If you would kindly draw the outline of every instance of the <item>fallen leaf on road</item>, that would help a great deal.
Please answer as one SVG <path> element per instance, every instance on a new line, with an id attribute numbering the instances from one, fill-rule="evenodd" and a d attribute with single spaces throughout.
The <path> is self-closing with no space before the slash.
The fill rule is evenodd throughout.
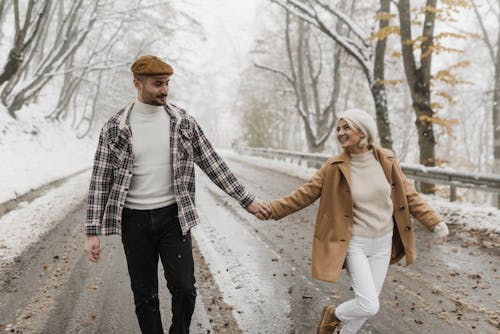
<path id="1" fill-rule="evenodd" d="M 302 298 L 305 299 L 313 299 L 313 297 L 308 295 L 303 295 Z"/>
<path id="2" fill-rule="evenodd" d="M 415 319 L 415 323 L 416 323 L 420 325 L 424 323 L 420 320 Z"/>

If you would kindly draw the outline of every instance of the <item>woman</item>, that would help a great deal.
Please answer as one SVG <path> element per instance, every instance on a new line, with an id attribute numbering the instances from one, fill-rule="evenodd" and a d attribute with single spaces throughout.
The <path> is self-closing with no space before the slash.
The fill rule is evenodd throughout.
<path id="1" fill-rule="evenodd" d="M 336 282 L 343 267 L 347 269 L 355 295 L 354 299 L 345 302 L 336 307 L 330 304 L 323 309 L 317 332 L 322 334 L 331 333 L 341 324 L 340 333 L 344 334 L 357 332 L 365 321 L 377 313 L 379 306 L 378 298 L 390 263 L 395 263 L 406 255 L 406 265 L 413 263 L 416 256 L 413 227 L 410 218 L 410 213 L 427 228 L 435 232 L 439 238 L 446 240 L 448 229 L 441 216 L 429 207 L 404 176 L 393 152 L 373 144 L 376 131 L 375 121 L 369 114 L 361 110 L 348 110 L 340 115 L 337 124 L 337 139 L 344 151 L 328 160 L 312 178 L 311 180 L 287 196 L 268 203 L 268 209 L 273 219 L 277 220 L 304 208 L 320 197 L 320 202 L 315 225 L 312 254 L 312 276 L 317 279 L 330 282 Z"/>

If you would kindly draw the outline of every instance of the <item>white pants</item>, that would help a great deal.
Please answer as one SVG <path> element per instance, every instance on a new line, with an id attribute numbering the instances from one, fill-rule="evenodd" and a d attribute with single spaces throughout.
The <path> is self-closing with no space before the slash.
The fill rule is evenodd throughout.
<path id="1" fill-rule="evenodd" d="M 384 282 L 389 265 L 391 253 L 392 237 L 392 232 L 381 237 L 372 238 L 357 236 L 353 236 L 348 247 L 346 258 L 346 265 L 347 269 L 355 295 L 355 298 L 339 305 L 335 312 L 338 319 L 342 320 L 341 334 L 347 334 L 356 333 L 367 319 L 373 316 L 378 312 L 379 306 L 379 295 Z"/>

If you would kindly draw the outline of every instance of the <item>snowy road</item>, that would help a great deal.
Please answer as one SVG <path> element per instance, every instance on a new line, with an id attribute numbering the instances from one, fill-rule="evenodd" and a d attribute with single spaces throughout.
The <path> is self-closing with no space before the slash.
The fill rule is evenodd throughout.
<path id="1" fill-rule="evenodd" d="M 339 303 L 353 295 L 344 272 L 337 284 L 319 282 L 310 277 L 310 252 L 316 204 L 281 221 L 261 222 L 249 215 L 203 176 L 199 178 L 197 202 L 204 222 L 196 230 L 195 235 L 227 303 L 234 306 L 234 314 L 241 328 L 248 333 L 314 333 L 319 314 L 323 306 L 330 303 Z M 363 333 L 497 333 L 499 326 L 499 297 L 500 285 L 499 274 L 500 266 L 498 241 L 473 232 L 459 232 L 451 225 L 452 240 L 443 245 L 433 244 L 430 233 L 416 223 L 418 255 L 416 263 L 409 267 L 397 265 L 391 267 L 381 297 L 381 309 L 378 315 L 364 326 Z M 269 169 L 257 168 L 245 162 L 228 160 L 231 168 L 250 189 L 266 201 L 287 194 L 305 181 Z"/>
<path id="2" fill-rule="evenodd" d="M 134 313 L 133 300 L 124 255 L 119 237 L 101 238 L 102 260 L 97 264 L 91 264 L 83 254 L 84 236 L 82 232 L 84 212 L 84 202 L 82 203 L 37 242 L 27 249 L 12 263 L 2 265 L 0 272 L 0 333 L 12 333 L 76 334 L 136 334 L 140 331 Z M 219 298 L 220 294 L 199 252 L 195 248 L 196 274 L 200 291 L 192 324 L 192 333 L 199 334 L 229 326 L 237 328 L 231 317 L 230 308 Z M 160 270 L 160 300 L 164 325 L 168 328 L 170 313 L 169 293 L 162 275 L 164 270 Z"/>
<path id="3" fill-rule="evenodd" d="M 322 307 L 329 303 L 339 303 L 353 295 L 344 273 L 337 284 L 318 282 L 310 277 L 310 253 L 313 223 L 316 209 L 314 205 L 281 221 L 261 222 L 240 208 L 238 204 L 209 182 L 205 176 L 198 172 L 197 201 L 202 222 L 193 232 L 196 241 L 195 254 L 198 296 L 191 333 L 247 333 L 306 334 L 313 333 Z M 47 333 L 121 333 L 138 333 L 123 251 L 118 237 L 102 238 L 103 260 L 97 265 L 89 263 L 83 256 L 82 223 L 85 205 L 81 202 L 38 241 L 25 250 L 15 261 L 0 268 L 0 332 Z M 451 226 L 452 240 L 444 245 L 432 244 L 429 233 L 416 224 L 418 255 L 416 264 L 410 267 L 392 266 L 382 293 L 380 313 L 365 325 L 361 333 L 496 333 L 499 329 L 499 239 L 476 232 L 459 232 L 455 225 Z M 305 181 L 298 178 L 236 160 L 228 160 L 230 166 L 248 188 L 266 201 L 284 195 Z M 160 277 L 162 312 L 167 325 L 169 316 L 169 295 Z"/>

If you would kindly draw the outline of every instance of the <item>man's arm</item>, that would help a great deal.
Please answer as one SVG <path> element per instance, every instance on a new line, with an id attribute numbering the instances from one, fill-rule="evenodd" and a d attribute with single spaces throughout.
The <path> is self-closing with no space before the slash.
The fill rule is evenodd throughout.
<path id="1" fill-rule="evenodd" d="M 193 125 L 193 135 L 192 142 L 194 153 L 194 161 L 209 177 L 215 184 L 229 195 L 235 199 L 249 212 L 256 215 L 260 219 L 266 218 L 270 215 L 267 210 L 266 203 L 259 199 L 256 199 L 254 195 L 250 194 L 238 180 L 230 170 L 226 163 L 222 159 L 215 151 L 200 127 L 195 120 L 191 116 L 191 121 Z"/>
<path id="2" fill-rule="evenodd" d="M 105 139 L 104 127 L 100 134 L 98 145 L 95 155 L 93 169 L 88 194 L 85 227 L 85 231 L 87 238 L 85 245 L 85 251 L 90 261 L 96 262 L 99 258 L 99 236 L 101 229 L 102 219 L 107 201 L 113 182 L 113 170 L 111 162 L 111 154 L 107 143 Z"/>

